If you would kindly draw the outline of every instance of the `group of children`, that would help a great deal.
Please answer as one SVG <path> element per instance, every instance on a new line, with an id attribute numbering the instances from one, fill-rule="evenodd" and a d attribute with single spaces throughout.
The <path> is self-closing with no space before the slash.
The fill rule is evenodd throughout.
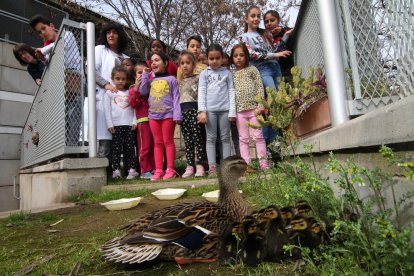
<path id="1" fill-rule="evenodd" d="M 216 142 L 220 141 L 222 158 L 230 157 L 230 125 L 236 124 L 238 132 L 241 157 L 249 164 L 251 163 L 249 143 L 250 131 L 248 124 L 259 124 L 255 115 L 264 113 L 263 107 L 255 101 L 256 97 L 267 97 L 266 89 L 277 89 L 278 79 L 282 74 L 278 59 L 290 57 L 291 52 L 283 48 L 291 32 L 283 32 L 279 26 L 280 17 L 276 11 L 269 11 L 264 15 L 265 30 L 259 28 L 261 17 L 260 9 L 254 5 L 248 9 L 245 18 L 245 32 L 240 38 L 240 42 L 232 48 L 228 64 L 233 66 L 231 71 L 223 64 L 224 52 L 219 44 L 211 44 L 205 51 L 208 66 L 202 62 L 201 37 L 192 35 L 187 41 L 187 49 L 181 53 L 178 59 L 178 66 L 165 55 L 165 43 L 159 40 L 153 40 L 150 45 L 151 53 L 148 60 L 134 65 L 131 59 L 125 59 L 122 66 L 115 67 L 112 71 L 112 81 L 118 92 L 105 94 L 105 115 L 109 132 L 113 134 L 112 158 L 113 174 L 114 179 L 120 177 L 120 156 L 123 151 L 129 173 L 127 178 L 135 178 L 138 174 L 135 170 L 139 159 L 141 178 L 157 180 L 174 178 L 177 174 L 174 168 L 176 152 L 174 141 L 174 133 L 175 125 L 180 125 L 185 144 L 187 167 L 182 177 L 205 176 L 203 162 L 207 154 L 210 176 L 216 175 Z M 255 128 L 252 132 L 261 169 L 265 170 L 269 168 L 266 145 L 274 139 L 276 130 Z M 137 157 L 135 156 L 134 143 L 131 129 L 137 129 Z M 166 162 L 166 170 L 164 170 L 164 154 Z M 205 125 L 205 138 L 202 132 Z"/>
<path id="2" fill-rule="evenodd" d="M 191 36 L 187 41 L 187 49 L 181 53 L 178 59 L 178 66 L 166 56 L 166 46 L 159 38 L 150 42 L 151 53 L 147 61 L 135 63 L 122 53 L 126 45 L 120 29 L 109 27 L 104 35 L 105 45 L 96 47 L 95 54 L 101 50 L 101 60 L 108 60 L 115 64 L 105 74 L 97 69 L 97 84 L 101 86 L 99 110 L 101 119 L 97 121 L 97 128 L 105 131 L 112 140 L 110 147 L 113 179 L 121 177 L 121 156 L 123 154 L 128 180 L 139 176 L 145 179 L 157 180 L 174 178 L 177 174 L 174 168 L 176 153 L 174 138 L 175 125 L 179 123 L 184 138 L 187 164 L 183 177 L 205 176 L 204 163 L 207 157 L 210 177 L 216 174 L 218 146 L 223 159 L 231 155 L 230 131 L 237 150 L 247 163 L 251 163 L 249 144 L 250 132 L 255 143 L 261 169 L 265 170 L 269 167 L 266 146 L 277 136 L 277 131 L 270 128 L 253 129 L 251 133 L 248 124 L 259 124 L 255 116 L 264 112 L 263 107 L 256 102 L 256 97 L 267 97 L 266 89 L 277 89 L 278 79 L 282 74 L 278 58 L 287 60 L 291 52 L 286 50 L 285 44 L 291 32 L 279 28 L 280 17 L 276 11 L 267 11 L 263 19 L 266 29 L 260 29 L 261 14 L 259 7 L 253 6 L 247 10 L 245 18 L 245 32 L 240 38 L 240 42 L 233 47 L 229 57 L 219 44 L 212 44 L 206 50 L 205 54 L 201 52 L 202 41 L 200 36 Z M 32 27 L 45 42 L 45 47 L 33 50 L 28 46 L 17 45 L 14 54 L 22 64 L 29 64 L 28 70 L 39 85 L 43 69 L 38 66 L 51 50 L 57 35 L 51 22 L 40 16 L 36 16 L 31 22 Z M 80 71 L 80 58 L 68 60 L 65 52 L 65 68 Z M 77 46 L 69 31 L 65 36 L 65 44 Z M 103 56 L 113 52 L 115 61 L 122 59 L 121 63 L 113 62 Z M 110 74 L 111 82 L 102 77 Z M 164 154 L 167 167 L 164 171 Z M 99 143 L 105 146 L 105 138 Z M 136 170 L 139 163 L 140 175 Z M 131 130 L 136 130 L 135 138 Z M 107 145 L 105 152 L 110 152 Z M 74 49 L 67 53 L 78 51 Z"/>

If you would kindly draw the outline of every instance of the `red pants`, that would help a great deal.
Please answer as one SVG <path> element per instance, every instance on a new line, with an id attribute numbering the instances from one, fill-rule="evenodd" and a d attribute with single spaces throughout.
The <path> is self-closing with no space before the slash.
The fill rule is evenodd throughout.
<path id="1" fill-rule="evenodd" d="M 137 124 L 138 154 L 139 161 L 140 165 L 141 173 L 153 172 L 155 168 L 154 159 L 154 143 L 151 132 L 149 122 L 142 122 Z"/>
<path id="2" fill-rule="evenodd" d="M 163 162 L 164 148 L 165 146 L 167 165 L 167 169 L 174 169 L 174 163 L 176 154 L 176 150 L 174 142 L 174 134 L 175 124 L 172 118 L 168 118 L 161 120 L 154 120 L 150 119 L 149 122 L 151 130 L 154 140 L 154 152 L 155 164 L 156 170 L 163 170 Z"/>

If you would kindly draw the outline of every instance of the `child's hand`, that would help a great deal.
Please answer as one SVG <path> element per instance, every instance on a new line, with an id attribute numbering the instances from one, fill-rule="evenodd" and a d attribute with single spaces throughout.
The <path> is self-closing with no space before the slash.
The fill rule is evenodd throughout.
<path id="1" fill-rule="evenodd" d="M 149 73 L 151 73 L 151 69 L 149 68 L 144 68 L 143 71 Z"/>
<path id="2" fill-rule="evenodd" d="M 288 36 L 291 36 L 293 34 L 294 30 L 294 28 L 291 29 L 285 32 L 287 33 L 284 33 Z"/>
<path id="3" fill-rule="evenodd" d="M 206 112 L 200 112 L 197 117 L 198 121 L 197 122 L 201 124 L 207 124 L 208 120 Z"/>
<path id="4" fill-rule="evenodd" d="M 276 36 L 279 35 L 282 30 L 282 27 L 279 26 L 271 30 L 272 35 Z"/>
<path id="5" fill-rule="evenodd" d="M 286 51 L 288 50 L 280 52 L 275 53 L 275 57 L 280 58 L 278 57 L 283 57 L 285 58 L 291 55 L 293 53 L 290 51 Z"/>
<path id="6" fill-rule="evenodd" d="M 264 113 L 264 108 L 263 107 L 259 107 L 257 108 L 256 108 L 254 112 L 256 113 L 254 114 L 260 114 Z"/>
<path id="7" fill-rule="evenodd" d="M 175 124 L 180 125 L 181 125 L 181 122 L 183 121 L 179 120 L 174 120 Z"/>
<path id="8" fill-rule="evenodd" d="M 45 57 L 41 51 L 41 48 L 36 48 L 35 51 L 35 57 L 43 61 L 45 60 Z"/>
<path id="9" fill-rule="evenodd" d="M 41 85 L 42 81 L 41 79 L 36 79 L 36 83 L 39 87 Z"/>
<path id="10" fill-rule="evenodd" d="M 228 119 L 229 123 L 234 124 L 236 122 L 236 118 L 234 117 L 228 117 Z"/>
<path id="11" fill-rule="evenodd" d="M 131 130 L 135 130 L 137 126 L 138 125 L 133 124 L 131 128 Z"/>
<path id="12" fill-rule="evenodd" d="M 115 128 L 114 127 L 110 127 L 109 129 L 108 127 L 108 131 L 112 134 L 116 133 L 115 132 Z"/>
<path id="13" fill-rule="evenodd" d="M 117 91 L 117 90 L 112 84 L 108 83 L 106 85 L 105 83 L 104 89 L 107 90 L 111 91 L 112 93 L 116 93 Z"/>
<path id="14" fill-rule="evenodd" d="M 137 92 L 141 83 L 142 77 L 142 75 L 138 75 L 135 80 L 135 83 L 134 87 Z"/>

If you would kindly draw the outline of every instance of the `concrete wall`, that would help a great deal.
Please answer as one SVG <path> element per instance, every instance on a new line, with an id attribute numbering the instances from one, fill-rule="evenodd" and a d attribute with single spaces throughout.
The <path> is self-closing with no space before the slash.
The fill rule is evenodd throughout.
<path id="1" fill-rule="evenodd" d="M 0 42 L 0 212 L 17 209 L 19 208 L 19 200 L 13 196 L 13 180 L 16 175 L 16 195 L 19 196 L 19 177 L 17 177 L 19 172 L 21 133 L 29 111 L 33 97 L 37 87 L 30 75 L 27 73 L 26 68 L 21 66 L 14 57 L 12 50 L 15 45 L 5 42 Z"/>

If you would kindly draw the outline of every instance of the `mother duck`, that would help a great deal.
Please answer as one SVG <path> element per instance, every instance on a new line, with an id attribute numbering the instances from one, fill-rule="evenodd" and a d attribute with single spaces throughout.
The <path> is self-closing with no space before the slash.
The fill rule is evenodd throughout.
<path id="1" fill-rule="evenodd" d="M 196 262 L 213 262 L 218 258 L 219 237 L 229 224 L 242 219 L 248 212 L 242 195 L 238 192 L 237 181 L 246 172 L 247 164 L 241 157 L 231 156 L 222 161 L 218 174 L 220 195 L 217 203 L 207 202 L 196 202 L 173 205 L 147 214 L 137 219 L 132 223 L 124 228 L 128 230 L 125 236 L 115 238 L 105 243 L 102 247 L 102 251 L 106 258 L 111 261 L 131 264 L 157 260 L 174 260 L 180 264 Z"/>

